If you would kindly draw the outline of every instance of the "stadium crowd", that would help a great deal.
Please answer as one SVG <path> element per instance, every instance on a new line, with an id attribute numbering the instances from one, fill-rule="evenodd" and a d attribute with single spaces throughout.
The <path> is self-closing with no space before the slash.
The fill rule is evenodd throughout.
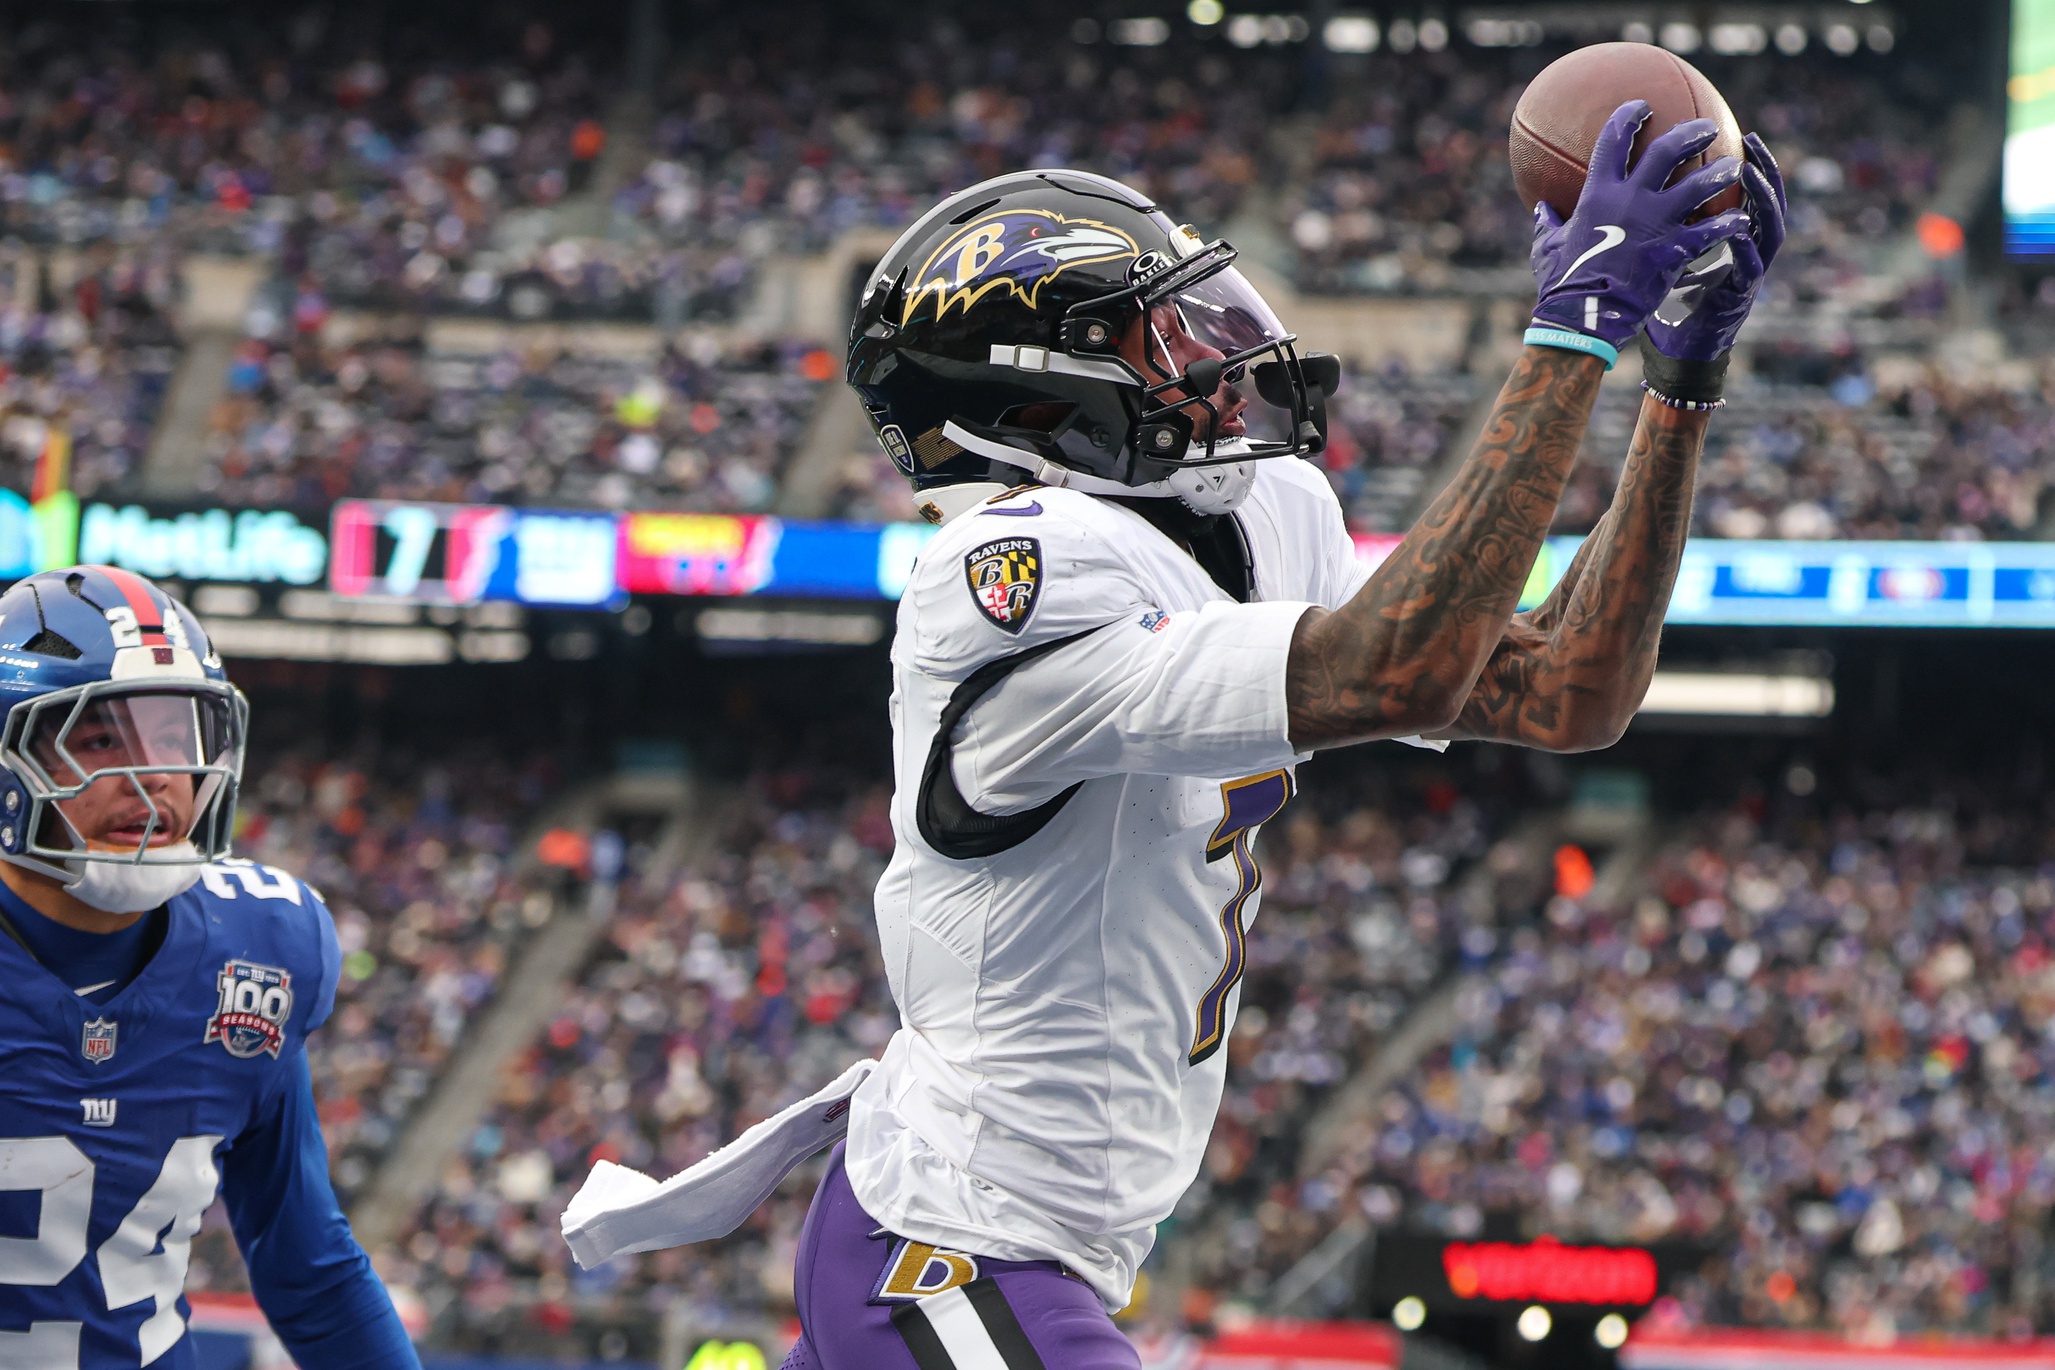
<path id="1" fill-rule="evenodd" d="M 633 507 L 651 505 L 711 511 L 761 511 L 768 506 L 823 386 L 838 373 L 838 364 L 823 349 L 801 344 L 724 345 L 705 333 L 680 336 L 654 357 L 613 356 L 565 341 L 532 342 L 513 334 L 487 355 L 431 351 L 418 321 L 405 320 L 342 343 L 323 343 L 318 327 L 274 340 L 251 339 L 242 346 L 228 375 L 228 393 L 216 409 L 199 487 L 211 497 L 245 504 L 319 506 L 344 495 Z"/>
<path id="2" fill-rule="evenodd" d="M 1702 1254 L 1659 1314 L 1685 1322 L 1830 1328 L 1871 1343 L 1925 1330 L 2029 1333 L 2049 1316 L 2045 1222 L 2055 1195 L 2055 1094 L 2047 1044 L 2050 989 L 2047 815 L 2033 793 L 1924 776 L 1921 784 L 1853 787 L 1828 804 L 1757 793 L 1690 822 L 1649 861 L 1633 895 L 1615 908 L 1557 896 L 1536 923 L 1515 927 L 1466 995 L 1466 1021 L 1453 1040 L 1385 1094 L 1328 1170 L 1280 1197 L 1288 1212 L 1329 1214 L 1279 1250 L 1272 1276 L 1345 1212 L 1439 1234 L 1686 1243 Z M 1811 795 L 1817 780 L 1802 764 L 1789 771 L 1788 790 Z"/>
<path id="3" fill-rule="evenodd" d="M 1173 1315 L 1206 1319 L 1221 1300 L 1261 1307 L 1278 1280 L 1343 1220 L 1436 1233 L 1678 1243 L 1704 1253 L 1659 1312 L 1671 1320 L 1828 1328 L 1871 1341 L 1938 1327 L 2016 1334 L 2053 1314 L 2043 1226 L 2055 1197 L 2055 1069 L 2045 1029 L 2055 999 L 2047 816 L 2031 794 L 1946 774 L 1825 786 L 1802 762 L 1780 786 L 1685 820 L 1606 901 L 1501 838 L 1525 803 L 1510 784 L 1411 763 L 1327 770 L 1262 840 L 1266 905 L 1253 925 L 1226 1095 L 1200 1177 L 1180 1206 L 1151 1277 L 1189 1291 Z M 652 1328 L 666 1311 L 711 1328 L 777 1315 L 789 1300 L 789 1261 L 815 1173 L 804 1170 L 728 1242 L 577 1270 L 553 1233 L 564 1203 L 600 1157 L 668 1175 L 882 1045 L 896 1024 L 875 946 L 869 895 L 892 844 L 883 788 L 823 772 L 756 775 L 704 853 L 670 872 L 634 847 L 599 950 L 401 1237 L 378 1257 L 388 1280 L 423 1293 L 441 1338 L 487 1348 L 604 1325 Z M 318 1045 L 315 1068 L 340 1189 L 361 1185 L 523 934 L 550 906 L 510 870 L 519 819 L 545 787 L 546 769 L 463 761 L 425 768 L 279 757 L 254 779 L 239 850 L 301 872 L 326 890 L 347 955 L 336 1017 Z M 1320 1172 L 1304 1171 L 1306 1124 L 1427 992 L 1467 975 L 1455 1037 L 1387 1089 Z M 195 1287 L 232 1275 L 233 1257 L 203 1242 Z"/>
<path id="4" fill-rule="evenodd" d="M 1479 50 L 1389 53 L 1365 60 L 1367 79 L 1339 83 L 1314 132 L 1312 173 L 1281 200 L 1282 224 L 1294 246 L 1300 288 L 1315 293 L 1392 292 L 1453 283 L 1452 270 L 1524 267 L 1532 224 L 1514 192 L 1502 142 L 1527 72 L 1562 50 L 1553 47 L 1510 55 Z M 1871 64 L 1851 75 L 1845 60 L 1818 53 L 1768 64 L 1697 57 L 1733 106 L 1743 126 L 1762 132 L 1784 168 L 1793 197 L 1790 237 L 1765 304 L 1769 316 L 1830 296 L 1881 265 L 1882 252 L 1908 229 L 1933 192 L 1942 158 L 1933 100 L 1887 65 Z"/>
<path id="5" fill-rule="evenodd" d="M 310 1041 L 310 1060 L 337 1193 L 346 1207 L 367 1181 L 449 1058 L 472 1015 L 491 1000 L 512 952 L 554 909 L 548 888 L 516 871 L 517 846 L 536 807 L 555 789 L 555 771 L 541 755 L 519 762 L 477 753 L 432 760 L 407 755 L 357 756 L 288 751 L 253 760 L 239 801 L 237 857 L 289 871 L 320 891 L 334 919 L 344 960 L 332 1020 Z M 210 1212 L 188 1284 L 193 1289 L 240 1287 L 244 1278 L 219 1205 Z"/>
<path id="6" fill-rule="evenodd" d="M 174 359 L 179 253 L 252 253 L 273 268 L 200 469 L 210 498 L 314 504 L 342 493 L 762 510 L 827 368 L 808 349 L 680 344 L 647 370 L 513 341 L 494 359 L 437 358 L 423 346 L 423 315 L 654 321 L 661 332 L 739 314 L 760 264 L 776 254 L 818 251 L 852 228 L 895 229 L 949 188 L 1012 166 L 1069 162 L 1128 179 L 1314 293 L 1448 288 L 1472 268 L 1517 291 L 1528 227 L 1511 194 L 1500 135 L 1525 76 L 1558 49 L 1490 49 L 1398 30 L 1374 57 L 1328 56 L 1311 37 L 1250 47 L 1203 36 L 1140 47 L 1093 23 L 1058 41 L 1006 25 L 973 38 L 956 22 L 928 26 L 917 40 L 837 23 L 765 31 L 759 16 L 729 15 L 667 61 L 646 107 L 617 102 L 624 60 L 606 43 L 537 25 L 488 27 L 458 43 L 359 47 L 348 19 L 309 8 L 231 33 L 198 28 L 150 53 L 81 27 L 25 23 L 0 53 L 0 237 L 17 281 L 0 336 L 9 371 L 4 440 L 12 486 L 54 426 L 70 434 L 81 492 L 119 487 L 134 472 Z M 1698 524 L 1709 535 L 2020 536 L 2038 526 L 2037 400 L 1958 383 L 1769 406 L 1741 435 L 1716 437 Z M 1803 55 L 1749 63 L 1700 55 L 1744 118 L 1780 152 L 1794 192 L 1793 234 L 1763 305 L 1763 339 L 1816 327 L 1821 300 L 1862 294 L 1935 186 L 1947 129 L 1916 61 L 1824 52 L 1816 41 Z M 1360 530 L 1391 531 L 1468 408 L 1468 379 L 1392 375 L 1350 387 L 1327 464 Z M 906 517 L 890 466 L 865 447 L 834 473 L 831 505 L 854 516 Z M 90 249 L 92 308 L 26 288 Z M 1587 471 L 1562 526 L 1589 526 L 1610 478 Z M 317 345 L 335 311 L 369 312 L 353 343 Z"/>
<path id="7" fill-rule="evenodd" d="M 177 290 L 175 265 L 167 253 L 152 249 L 106 249 L 67 260 L 64 286 L 54 285 L 48 260 L 16 243 L 0 245 L 0 485 L 25 495 L 35 489 L 38 464 L 52 465 L 50 490 L 69 487 L 83 496 L 123 484 L 139 467 L 148 450 L 154 422 L 180 355 L 179 337 L 171 321 Z"/>
<path id="8" fill-rule="evenodd" d="M 852 227 L 898 228 L 948 190 L 1014 166 L 1077 164 L 1133 182 L 1208 229 L 1225 228 L 1259 189 L 1307 290 L 1418 289 L 1443 265 L 1497 266 L 1524 261 L 1528 214 L 1512 198 L 1501 138 L 1524 78 L 1560 49 L 1478 49 L 1461 41 L 1391 43 L 1375 57 L 1328 57 L 1308 33 L 1283 47 L 1219 41 L 1127 47 L 1094 22 L 1056 43 L 1025 21 L 973 39 L 953 20 L 925 26 L 919 38 L 852 23 L 766 25 L 743 12 L 699 29 L 663 68 L 639 160 L 600 183 L 621 62 L 609 49 L 566 42 L 541 25 L 416 56 L 366 55 L 331 40 L 323 13 L 311 8 L 258 33 L 206 34 L 148 60 L 104 45 L 103 36 L 30 25 L 0 67 L 0 232 L 64 242 L 154 236 L 276 254 L 289 279 L 310 271 L 336 298 L 399 307 L 642 314 L 666 293 L 684 316 L 729 313 L 754 264 L 773 251 L 815 251 Z M 1904 62 L 1826 54 L 1816 44 L 1804 55 L 1748 64 L 1700 55 L 1744 119 L 1778 147 L 1797 191 L 1793 257 L 1866 265 L 1858 248 L 1903 230 L 1931 191 L 1940 159 L 1935 103 Z M 545 212 L 598 194 L 601 214 L 556 221 Z"/>
<path id="9" fill-rule="evenodd" d="M 541 1037 L 503 1077 L 499 1096 L 388 1258 L 388 1277 L 418 1289 L 447 1333 L 465 1344 L 510 1345 L 537 1330 L 564 1333 L 582 1314 L 645 1325 L 671 1306 L 714 1324 L 789 1304 L 792 1251 L 818 1169 L 796 1177 L 735 1236 L 714 1246 L 658 1252 L 579 1272 L 556 1230 L 563 1206 L 601 1157 L 665 1176 L 681 1169 L 882 1046 L 897 1026 L 878 956 L 869 896 L 892 845 L 884 790 L 807 772 L 758 777 L 703 857 L 668 875 L 635 867 L 619 889 L 604 944 Z"/>
<path id="10" fill-rule="evenodd" d="M 1706 537 L 1997 540 L 2048 537 L 2055 524 L 2055 372 L 2045 364 L 2015 365 L 1969 376 L 1939 362 L 1893 368 L 1874 378 L 1856 358 L 1841 358 L 1834 374 L 1807 377 L 1811 366 L 1786 369 L 1788 354 L 1758 357 L 1756 377 L 1736 385 L 1727 410 L 1711 428 L 1699 475 L 1692 533 Z M 1555 530 L 1579 534 L 1591 528 L 1610 501 L 1641 397 L 1631 386 L 1604 390 Z"/>

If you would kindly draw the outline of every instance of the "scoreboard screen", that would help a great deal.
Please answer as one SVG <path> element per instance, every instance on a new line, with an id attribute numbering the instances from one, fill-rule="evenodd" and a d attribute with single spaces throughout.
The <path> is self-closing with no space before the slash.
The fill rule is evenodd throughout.
<path id="1" fill-rule="evenodd" d="M 2002 192 L 2007 252 L 2017 258 L 2055 258 L 2055 0 L 2013 0 Z"/>
<path id="2" fill-rule="evenodd" d="M 331 589 L 341 596 L 388 598 L 428 604 L 466 605 L 488 600 L 506 600 L 535 605 L 598 607 L 612 605 L 622 597 L 617 583 L 615 519 L 609 514 L 418 502 L 349 500 L 337 504 L 331 517 Z"/>

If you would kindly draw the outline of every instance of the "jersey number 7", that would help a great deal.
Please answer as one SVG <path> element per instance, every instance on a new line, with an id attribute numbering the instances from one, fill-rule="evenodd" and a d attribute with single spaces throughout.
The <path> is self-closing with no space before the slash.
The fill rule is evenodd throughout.
<path id="1" fill-rule="evenodd" d="M 217 1190 L 219 1175 L 212 1156 L 222 1137 L 193 1135 L 174 1142 L 154 1183 L 96 1252 L 107 1307 L 110 1312 L 149 1298 L 154 1306 L 139 1331 L 139 1363 L 146 1367 L 176 1345 L 186 1329 L 177 1305 L 183 1290 L 192 1241 Z M 67 1137 L 0 1139 L 0 1191 L 41 1191 L 36 1236 L 0 1238 L 0 1285 L 50 1288 L 62 1283 L 85 1259 L 95 1180 L 95 1164 Z M 78 1370 L 82 1324 L 69 1321 L 32 1322 L 27 1331 L 0 1331 L 0 1365 L 12 1370 Z"/>
<path id="2" fill-rule="evenodd" d="M 1216 1052 L 1226 1037 L 1227 1000 L 1246 970 L 1246 931 L 1243 914 L 1248 900 L 1260 886 L 1261 873 L 1250 848 L 1251 835 L 1257 827 L 1275 816 L 1293 796 L 1293 784 L 1289 771 L 1280 770 L 1222 784 L 1223 815 L 1207 844 L 1206 861 L 1233 858 L 1239 876 L 1236 889 L 1220 911 L 1220 924 L 1225 944 L 1225 960 L 1220 974 L 1199 1001 L 1193 1042 L 1187 1064 L 1196 1067 Z"/>

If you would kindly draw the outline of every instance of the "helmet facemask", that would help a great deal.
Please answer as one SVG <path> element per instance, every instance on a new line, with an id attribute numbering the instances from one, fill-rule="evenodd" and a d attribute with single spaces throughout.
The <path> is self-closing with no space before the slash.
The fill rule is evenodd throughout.
<path id="1" fill-rule="evenodd" d="M 111 912 L 142 911 L 191 886 L 205 865 L 228 855 L 247 721 L 247 700 L 225 680 L 170 682 L 97 681 L 41 696 L 11 709 L 0 744 L 0 759 L 23 788 L 6 792 L 8 812 L 0 818 L 0 849 L 13 862 L 58 880 L 91 905 L 134 904 Z"/>
<path id="2" fill-rule="evenodd" d="M 1172 243 L 1194 245 L 1181 261 L 1150 252 L 1135 261 L 1130 291 L 1076 306 L 1073 315 L 1105 319 L 1108 304 L 1132 311 L 1118 337 L 1117 353 L 1142 385 L 1142 408 L 1132 435 L 1140 474 L 1147 472 L 1160 479 L 1178 470 L 1285 456 L 1313 456 L 1325 448 L 1327 395 L 1339 386 L 1339 364 L 1333 356 L 1302 354 L 1264 298 L 1233 264 L 1236 251 L 1222 241 L 1200 246 L 1195 234 L 1182 229 Z M 1094 330 L 1066 323 L 1066 336 L 1089 345 Z M 1251 383 L 1269 411 L 1249 406 L 1247 388 Z"/>
<path id="3" fill-rule="evenodd" d="M 1181 261 L 1156 251 L 1136 259 L 1128 288 L 1075 304 L 1062 322 L 1062 350 L 994 346 L 991 365 L 1035 373 L 1041 395 L 1073 403 L 1023 405 L 999 424 L 977 425 L 953 420 L 943 432 L 961 446 L 1027 469 L 1036 479 L 1104 494 L 1176 496 L 1201 513 L 1224 513 L 1237 506 L 1253 483 L 1255 460 L 1315 455 L 1326 445 L 1326 396 L 1339 385 L 1339 363 L 1333 356 L 1301 353 L 1258 291 L 1233 267 L 1234 249 L 1217 242 L 1193 247 Z M 1109 480 L 1079 467 L 1076 448 L 1087 430 L 1101 448 L 1122 428 L 1127 435 L 1120 479 Z M 1053 426 L 1017 419 L 1038 409 L 1065 416 Z M 1183 229 L 1172 241 L 1198 244 L 1197 236 Z M 1245 387 L 1251 384 L 1264 406 L 1250 406 Z M 939 373 L 968 367 L 934 362 Z"/>

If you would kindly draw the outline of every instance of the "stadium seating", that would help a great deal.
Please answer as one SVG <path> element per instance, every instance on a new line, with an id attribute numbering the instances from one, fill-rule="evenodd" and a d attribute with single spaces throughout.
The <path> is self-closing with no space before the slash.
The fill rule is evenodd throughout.
<path id="1" fill-rule="evenodd" d="M 227 396 L 217 408 L 200 488 L 212 497 L 240 503 L 320 506 L 345 495 L 758 512 L 768 507 L 821 389 L 840 369 L 827 352 L 806 344 L 723 347 L 708 337 L 681 340 L 654 357 L 605 356 L 560 343 L 527 345 L 513 338 L 486 354 L 432 351 L 417 324 L 404 320 L 345 344 L 325 345 L 314 337 L 245 344 L 230 371 Z"/>
<path id="2" fill-rule="evenodd" d="M 100 295 L 150 302 L 80 328 L 46 299 L 0 333 L 0 349 L 42 368 L 46 383 L 8 401 L 10 454 L 41 448 L 39 422 L 62 410 L 82 493 L 131 482 L 174 359 L 165 280 L 185 251 L 245 253 L 273 272 L 215 423 L 196 494 L 239 502 L 308 504 L 356 494 L 748 511 L 768 508 L 830 367 L 800 343 L 734 344 L 715 362 L 696 344 L 643 369 L 597 357 L 541 357 L 517 341 L 499 358 L 443 357 L 426 344 L 424 317 L 657 322 L 661 330 L 740 317 L 770 262 L 824 250 L 856 230 L 893 230 L 946 190 L 1008 166 L 1071 162 L 1130 179 L 1313 294 L 1524 289 L 1525 212 L 1511 200 L 1500 135 L 1524 75 L 1556 49 L 1418 48 L 1308 67 L 1309 47 L 1114 47 L 1099 30 L 1056 44 L 1005 33 L 969 44 L 946 26 L 910 49 L 861 30 L 766 35 L 736 15 L 668 63 L 646 113 L 618 115 L 611 54 L 511 33 L 436 54 L 363 56 L 283 20 L 229 43 L 201 28 L 150 57 L 116 50 L 79 28 L 28 29 L 0 64 L 0 235 L 14 234 L 18 282 L 87 247 L 120 253 L 92 271 Z M 1707 536 L 2038 536 L 2037 398 L 2017 385 L 1877 382 L 1894 337 L 1946 301 L 1924 278 L 1899 281 L 1891 256 L 1936 185 L 1945 155 L 1945 114 L 1908 64 L 1814 52 L 1765 64 L 1704 57 L 1709 71 L 1782 157 L 1794 193 L 1793 236 L 1751 333 L 1771 389 L 1720 420 L 1703 482 L 1696 530 Z M 1428 369 L 1352 377 L 1327 465 L 1360 531 L 1396 530 L 1461 427 L 1479 377 Z M 828 506 L 860 518 L 907 518 L 911 501 L 866 442 L 827 478 Z M 1603 424 L 1559 526 L 1574 531 L 1595 521 L 1623 447 Z M 1787 355 L 1831 351 L 1831 388 L 1788 391 Z M 603 185 L 599 174 L 612 122 L 627 143 Z M 1820 332 L 1869 319 L 1862 346 Z M 327 324 L 340 310 L 360 322 L 341 340 Z M 878 82 L 892 62 L 921 79 Z M 780 79 L 759 79 L 773 49 Z"/>
<path id="3" fill-rule="evenodd" d="M 1632 897 L 1611 908 L 1558 897 L 1537 924 L 1515 930 L 1480 980 L 1456 1037 L 1390 1090 L 1335 1167 L 1299 1186 L 1291 1218 L 1318 1205 L 1445 1236 L 1701 1242 L 1720 1254 L 1679 1285 L 1664 1315 L 1683 1322 L 1830 1328 L 1872 1343 L 1927 1329 L 2018 1334 L 2039 1318 L 2038 1233 L 2055 1191 L 2049 1163 L 2045 918 L 2052 903 L 2038 812 L 1964 776 L 1928 776 L 1884 786 L 1873 780 L 1821 804 L 1754 796 L 1691 820 L 1650 859 Z M 1285 1259 L 1304 1252 L 1331 1223 L 1314 1223 Z"/>
<path id="4" fill-rule="evenodd" d="M 605 942 L 554 1020 L 502 1080 L 499 1096 L 429 1202 L 388 1254 L 388 1276 L 419 1289 L 454 1342 L 487 1345 L 557 1327 L 603 1307 L 614 1320 L 651 1321 L 667 1300 L 699 1300 L 753 1311 L 790 1302 L 791 1251 L 812 1190 L 801 1175 L 734 1237 L 713 1247 L 659 1252 L 579 1273 L 557 1233 L 557 1216 L 597 1158 L 661 1173 L 672 1174 L 883 1045 L 897 1025 L 877 952 L 869 895 L 892 844 L 883 790 L 822 775 L 764 775 L 751 787 L 711 855 L 656 888 L 624 883 Z"/>
<path id="5" fill-rule="evenodd" d="M 38 461 L 52 460 L 53 490 L 68 481 L 82 496 L 129 482 L 147 453 L 155 420 L 179 356 L 179 339 L 167 317 L 177 286 L 169 256 L 159 251 L 124 249 L 106 254 L 59 290 L 33 256 L 16 245 L 0 248 L 0 484 L 22 495 L 33 491 Z"/>
<path id="6" fill-rule="evenodd" d="M 1889 368 L 1880 383 L 1845 357 L 1805 359 L 1796 353 L 1766 360 L 1760 369 L 1773 375 L 1788 362 L 1790 373 L 1827 384 L 1755 379 L 1738 386 L 1711 431 L 1698 482 L 1693 531 L 1699 536 L 1741 538 L 2008 539 L 2048 537 L 2055 455 L 2047 436 L 2054 421 L 2045 371 L 2016 364 L 1966 379 L 1941 364 Z M 1628 447 L 1640 396 L 1628 385 L 1605 390 L 1585 442 L 1582 461 L 1557 517 L 1557 532 L 1586 532 L 1604 511 Z"/>
<path id="7" fill-rule="evenodd" d="M 1466 280 L 1519 282 L 1532 225 L 1513 193 L 1501 142 L 1522 82 L 1508 53 L 1384 54 L 1367 60 L 1366 79 L 1347 83 L 1320 117 L 1310 175 L 1280 200 L 1281 223 L 1295 247 L 1300 288 L 1315 292 L 1388 293 L 1449 286 Z M 1906 229 L 1933 189 L 1938 170 L 1935 111 L 1903 93 L 1888 70 L 1849 75 L 1844 60 L 1821 54 L 1771 65 L 1704 60 L 1745 126 L 1762 132 L 1785 171 L 1793 195 L 1792 238 L 1780 274 L 1799 297 L 1814 300 L 1878 265 L 1884 248 Z M 1531 71 L 1560 48 L 1518 52 L 1520 67 Z M 1488 271 L 1511 266 L 1511 277 Z"/>

